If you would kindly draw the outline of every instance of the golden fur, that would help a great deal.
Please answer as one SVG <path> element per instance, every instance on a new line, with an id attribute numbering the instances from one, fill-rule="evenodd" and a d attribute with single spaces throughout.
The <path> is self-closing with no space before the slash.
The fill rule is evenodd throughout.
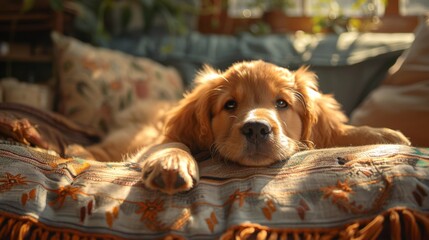
<path id="1" fill-rule="evenodd" d="M 208 151 L 214 156 L 247 166 L 265 166 L 288 158 L 296 152 L 304 149 L 388 143 L 411 144 L 400 132 L 384 128 L 354 127 L 346 124 L 347 118 L 341 111 L 338 102 L 331 96 L 319 92 L 315 74 L 302 67 L 294 72 L 263 61 L 249 61 L 235 64 L 224 72 L 219 72 L 206 65 L 197 76 L 194 89 L 166 114 L 164 114 L 171 106 L 167 103 L 149 103 L 136 105 L 119 116 L 117 130 L 108 135 L 101 144 L 92 146 L 88 149 L 96 159 L 102 161 L 116 161 L 122 159 L 125 154 L 127 160 L 141 162 L 143 173 L 143 182 L 149 188 L 162 191 L 170 194 L 191 189 L 198 181 L 198 167 L 194 155 Z"/>

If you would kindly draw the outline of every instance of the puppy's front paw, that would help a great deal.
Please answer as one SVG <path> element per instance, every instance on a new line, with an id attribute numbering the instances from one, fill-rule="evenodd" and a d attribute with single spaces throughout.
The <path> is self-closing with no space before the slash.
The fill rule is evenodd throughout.
<path id="1" fill-rule="evenodd" d="M 174 194 L 176 193 L 190 190 L 199 180 L 198 165 L 190 153 L 182 149 L 181 148 L 170 148 L 158 149 L 149 155 L 149 157 L 142 162 L 143 183 L 149 188 L 154 190 L 158 190 L 168 194 Z"/>

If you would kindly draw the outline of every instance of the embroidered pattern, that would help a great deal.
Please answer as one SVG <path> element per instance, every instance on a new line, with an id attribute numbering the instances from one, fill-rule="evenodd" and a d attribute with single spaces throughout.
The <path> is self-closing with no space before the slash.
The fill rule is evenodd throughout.
<path id="1" fill-rule="evenodd" d="M 148 228 L 155 230 L 166 227 L 158 220 L 158 218 L 157 217 L 159 213 L 165 210 L 164 207 L 164 201 L 159 199 L 156 199 L 152 201 L 148 200 L 144 202 L 136 203 L 139 205 L 139 209 L 135 212 L 138 214 L 142 214 L 141 215 L 140 221 L 144 222 Z"/>
<path id="2" fill-rule="evenodd" d="M 137 164 L 87 162 L 81 159 L 43 158 L 27 157 L 36 155 L 15 153 L 11 154 L 11 150 L 3 151 L 0 144 L 0 170 L 8 169 L 0 174 L 0 197 L 8 201 L 20 215 L 9 213 L 6 206 L 0 205 L 0 239 L 9 239 L 12 234 L 30 232 L 35 239 L 91 237 L 108 238 L 116 234 L 122 238 L 132 238 L 138 236 L 153 238 L 168 237 L 172 239 L 193 238 L 212 236 L 217 239 L 223 232 L 226 240 L 231 236 L 241 239 L 247 236 L 264 239 L 293 238 L 343 238 L 363 236 L 367 239 L 378 235 L 384 222 L 399 229 L 406 223 L 413 227 L 412 233 L 426 234 L 424 228 L 418 228 L 429 222 L 429 218 L 422 209 L 428 209 L 429 170 L 426 165 L 415 164 L 421 161 L 427 162 L 429 157 L 415 155 L 413 148 L 404 148 L 399 154 L 397 148 L 393 152 L 380 153 L 380 149 L 374 147 L 360 156 L 349 152 L 340 154 L 354 157 L 345 164 L 338 165 L 336 157 L 320 155 L 316 164 L 311 152 L 290 159 L 291 163 L 271 168 L 242 168 L 238 171 L 209 173 L 215 177 L 206 177 L 204 170 L 198 187 L 188 192 L 172 196 L 150 191 L 142 187 L 140 170 Z M 291 231 L 295 229 L 311 229 L 321 221 L 313 216 L 330 215 L 322 224 L 332 224 L 339 231 L 344 226 L 343 232 L 303 231 Z M 394 208 L 396 202 L 412 207 L 413 211 Z M 268 227 L 246 226 L 245 221 L 257 222 Z M 376 216 L 363 223 L 361 216 Z M 225 168 L 231 167 L 211 160 L 206 160 Z M 75 229 L 84 229 L 92 234 L 88 235 Z M 70 170 L 80 165 L 84 171 Z M 43 219 L 49 219 L 50 226 L 44 225 Z M 280 226 L 294 226 L 294 228 L 284 229 Z M 56 221 L 61 222 L 61 227 L 56 226 Z M 34 216 L 41 217 L 31 222 Z M 349 224 L 343 226 L 343 220 Z M 351 171 L 359 174 L 350 175 Z M 235 223 L 241 227 L 234 228 Z"/>
<path id="3" fill-rule="evenodd" d="M 331 198 L 331 199 L 334 204 L 340 201 L 344 201 L 348 202 L 349 200 L 349 195 L 353 193 L 353 191 L 349 185 L 347 178 L 343 183 L 339 180 L 337 181 L 337 185 L 335 186 L 323 188 L 321 189 L 324 194 L 323 198 Z"/>
<path id="4" fill-rule="evenodd" d="M 83 222 L 85 221 L 86 217 L 87 216 L 88 216 L 92 215 L 93 205 L 94 207 L 94 202 L 95 201 L 92 200 L 88 201 L 88 202 L 86 206 L 82 206 L 80 212 L 80 221 Z"/>
<path id="5" fill-rule="evenodd" d="M 49 205 L 52 206 L 56 206 L 59 208 L 61 208 L 63 206 L 66 199 L 68 197 L 76 201 L 78 199 L 78 195 L 83 193 L 80 189 L 79 187 L 74 187 L 70 185 L 63 187 L 58 188 L 60 189 L 53 190 L 54 194 L 55 192 L 57 196 L 54 201 L 49 202 Z"/>
<path id="6" fill-rule="evenodd" d="M 109 227 L 112 228 L 113 222 L 118 218 L 119 214 L 119 208 L 120 207 L 117 206 L 113 207 L 111 211 L 106 211 L 105 215 L 106 219 L 106 221 Z"/>
<path id="7" fill-rule="evenodd" d="M 424 200 L 428 195 L 428 194 L 424 188 L 419 184 L 416 184 L 415 190 L 411 193 L 418 204 L 419 206 L 423 206 L 423 202 Z"/>
<path id="8" fill-rule="evenodd" d="M 308 205 L 304 199 L 300 199 L 298 206 L 297 205 L 296 210 L 301 220 L 304 220 L 305 218 L 305 216 L 306 212 L 310 210 L 309 206 Z"/>
<path id="9" fill-rule="evenodd" d="M 274 201 L 270 199 L 268 199 L 264 207 L 262 207 L 262 211 L 266 219 L 271 220 L 272 218 L 272 214 L 276 211 L 276 207 Z"/>
<path id="10" fill-rule="evenodd" d="M 211 212 L 210 217 L 205 219 L 206 222 L 208 227 L 213 234 L 214 230 L 214 229 L 217 224 L 218 224 L 218 220 L 217 219 L 216 214 L 215 212 Z"/>
<path id="11" fill-rule="evenodd" d="M 363 208 L 361 207 L 363 206 L 356 206 L 356 203 L 350 201 L 350 196 L 354 193 L 352 189 L 349 185 L 347 178 L 343 183 L 339 179 L 336 186 L 327 187 L 321 189 L 323 193 L 323 198 L 328 199 L 330 198 L 333 204 L 334 204 L 341 210 L 345 212 L 356 212 Z"/>
<path id="12" fill-rule="evenodd" d="M 0 178 L 0 192 L 8 191 L 14 187 L 14 186 L 21 185 L 27 185 L 26 178 L 20 174 L 14 175 L 8 172 L 6 172 L 4 176 Z"/>
<path id="13" fill-rule="evenodd" d="M 35 200 L 36 194 L 36 189 L 33 189 L 27 193 L 23 193 L 21 197 L 21 203 L 24 207 L 25 206 L 28 200 Z"/>
<path id="14" fill-rule="evenodd" d="M 252 195 L 250 192 L 251 189 L 250 188 L 244 191 L 240 191 L 239 189 L 235 190 L 235 192 L 229 196 L 229 198 L 226 203 L 227 205 L 231 205 L 235 202 L 238 202 L 238 206 L 241 207 L 243 206 L 246 198 Z"/>

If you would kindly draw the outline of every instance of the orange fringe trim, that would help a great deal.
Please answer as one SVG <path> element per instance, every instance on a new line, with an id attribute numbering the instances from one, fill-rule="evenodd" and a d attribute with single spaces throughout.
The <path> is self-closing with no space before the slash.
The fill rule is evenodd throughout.
<path id="1" fill-rule="evenodd" d="M 320 228 L 290 229 L 272 228 L 256 224 L 243 224 L 231 227 L 221 236 L 220 240 L 228 240 L 232 239 L 237 240 L 254 239 L 259 240 L 296 239 L 321 239 L 325 240 L 336 239 L 351 239 L 356 240 L 379 239 L 391 239 L 395 240 L 406 239 L 411 239 L 415 240 L 422 239 L 429 239 L 429 213 L 424 213 L 406 208 L 392 208 L 385 212 L 376 216 L 372 219 L 364 220 L 350 224 L 337 228 Z"/>
<path id="2" fill-rule="evenodd" d="M 38 220 L 29 216 L 21 216 L 10 213 L 0 212 L 0 239 L 21 240 L 25 239 L 32 240 L 103 240 L 124 240 L 128 238 L 123 238 L 109 234 L 87 233 L 76 230 L 59 227 L 54 227 L 38 222 Z M 167 234 L 167 236 L 163 237 L 164 240 L 184 240 L 184 237 L 172 234 Z"/>
<path id="3" fill-rule="evenodd" d="M 224 240 L 234 239 L 236 240 L 253 239 L 262 240 L 266 239 L 270 240 L 285 239 L 321 239 L 325 240 L 334 239 L 352 239 L 356 240 L 379 239 L 392 239 L 396 240 L 403 239 L 429 239 L 429 213 L 424 213 L 406 208 L 392 208 L 383 213 L 378 215 L 371 219 L 364 220 L 350 224 L 337 228 L 318 228 L 292 229 L 272 228 L 256 224 L 243 224 L 232 227 L 225 232 L 219 239 Z M 27 216 L 20 216 L 10 213 L 0 212 L 0 239 L 21 239 L 40 240 L 79 239 L 89 240 L 106 239 L 124 239 L 122 238 L 108 234 L 98 234 L 86 233 L 71 229 L 52 227 L 37 221 L 37 219 Z M 162 239 L 174 240 L 185 239 L 184 237 L 176 235 L 167 235 Z"/>

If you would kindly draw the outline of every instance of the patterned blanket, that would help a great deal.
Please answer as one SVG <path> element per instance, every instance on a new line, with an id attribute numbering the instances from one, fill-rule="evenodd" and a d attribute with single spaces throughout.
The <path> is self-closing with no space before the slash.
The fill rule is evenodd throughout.
<path id="1" fill-rule="evenodd" d="M 201 181 L 197 187 L 188 192 L 171 196 L 145 189 L 141 182 L 141 170 L 138 165 L 126 162 L 116 163 L 102 163 L 76 158 L 65 158 L 37 148 L 2 143 L 0 147 L 0 239 L 157 239 L 161 238 L 174 239 L 319 239 L 383 239 L 387 237 L 395 239 L 429 239 L 429 149 L 392 145 L 380 145 L 305 151 L 296 154 L 286 161 L 264 168 L 243 167 L 215 159 L 210 159 L 200 163 Z"/>

